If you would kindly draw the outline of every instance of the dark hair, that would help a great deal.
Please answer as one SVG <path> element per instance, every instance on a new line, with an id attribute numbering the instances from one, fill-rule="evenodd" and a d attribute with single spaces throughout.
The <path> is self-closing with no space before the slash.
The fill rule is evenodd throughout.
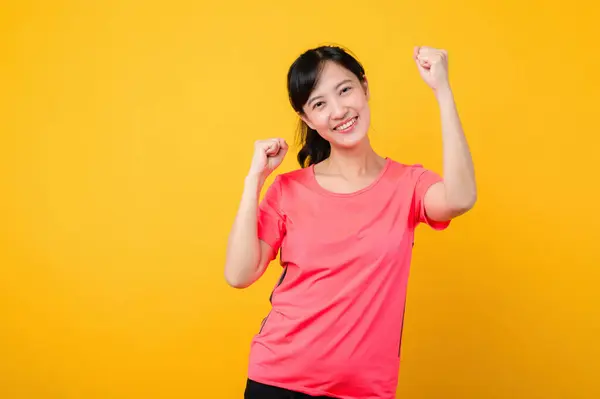
<path id="1" fill-rule="evenodd" d="M 332 61 L 352 72 L 361 82 L 365 82 L 365 71 L 359 61 L 342 48 L 335 46 L 321 46 L 307 51 L 300 55 L 290 67 L 287 78 L 288 94 L 291 105 L 297 113 L 304 114 L 303 107 L 318 82 L 322 69 L 327 61 Z M 317 131 L 309 127 L 304 121 L 300 120 L 298 141 L 302 146 L 297 156 L 298 162 L 302 168 L 321 162 L 329 157 L 331 149 L 330 143 L 319 135 Z"/>

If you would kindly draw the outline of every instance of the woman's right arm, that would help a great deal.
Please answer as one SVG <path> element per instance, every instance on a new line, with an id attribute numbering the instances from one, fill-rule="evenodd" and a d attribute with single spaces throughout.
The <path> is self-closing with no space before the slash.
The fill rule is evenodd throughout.
<path id="1" fill-rule="evenodd" d="M 254 154 L 250 170 L 245 179 L 242 197 L 228 240 L 225 267 L 225 279 L 230 286 L 237 288 L 245 288 L 251 285 L 263 275 L 270 261 L 274 256 L 274 249 L 268 244 L 258 238 L 258 219 L 259 197 L 266 178 L 280 165 L 287 152 L 288 147 L 283 139 L 270 139 L 256 142 Z"/>
<path id="2" fill-rule="evenodd" d="M 257 233 L 259 196 L 264 183 L 259 176 L 248 175 L 245 180 L 244 188 L 240 205 L 229 236 L 225 268 L 225 277 L 228 284 L 236 288 L 246 288 L 252 284 L 261 277 L 272 258 L 273 249 L 263 241 L 259 239 Z"/>

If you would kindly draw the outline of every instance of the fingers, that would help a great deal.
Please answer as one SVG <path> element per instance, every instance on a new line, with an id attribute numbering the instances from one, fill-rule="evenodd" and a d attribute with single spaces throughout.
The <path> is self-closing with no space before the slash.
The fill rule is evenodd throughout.
<path id="1" fill-rule="evenodd" d="M 286 150 L 288 149 L 288 145 L 285 140 L 286 139 L 280 138 L 279 139 L 279 144 L 281 149 Z"/>
<path id="2" fill-rule="evenodd" d="M 414 54 L 413 55 L 415 59 L 419 58 L 440 57 L 442 58 L 447 57 L 447 52 L 446 50 L 429 47 L 423 46 L 416 46 L 414 50 Z"/>
<path id="3" fill-rule="evenodd" d="M 428 59 L 418 58 L 415 61 L 418 67 L 421 68 L 429 69 L 431 67 L 431 63 Z"/>
<path id="4" fill-rule="evenodd" d="M 276 155 L 279 151 L 280 147 L 279 141 L 277 140 L 273 140 L 268 143 L 265 153 L 270 156 L 272 155 Z"/>
<path id="5" fill-rule="evenodd" d="M 287 152 L 288 146 L 284 139 L 280 138 L 271 138 L 273 139 L 261 140 L 255 142 L 255 148 L 264 152 L 268 156 L 273 156 L 278 154 L 281 149 Z"/>
<path id="6" fill-rule="evenodd" d="M 423 46 L 415 46 L 413 56 L 419 70 L 429 70 L 433 65 L 441 62 L 445 62 L 447 57 L 447 52 L 446 50 Z"/>
<path id="7" fill-rule="evenodd" d="M 420 58 L 417 56 L 415 56 L 415 62 L 418 69 L 423 72 L 428 70 L 431 68 L 431 64 L 428 60 Z"/>

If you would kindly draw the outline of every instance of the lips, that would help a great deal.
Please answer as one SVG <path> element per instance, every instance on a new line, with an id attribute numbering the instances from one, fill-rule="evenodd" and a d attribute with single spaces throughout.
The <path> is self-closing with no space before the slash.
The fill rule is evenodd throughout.
<path id="1" fill-rule="evenodd" d="M 355 125 L 358 118 L 359 117 L 353 117 L 335 126 L 333 130 L 339 132 L 345 132 L 351 129 Z"/>

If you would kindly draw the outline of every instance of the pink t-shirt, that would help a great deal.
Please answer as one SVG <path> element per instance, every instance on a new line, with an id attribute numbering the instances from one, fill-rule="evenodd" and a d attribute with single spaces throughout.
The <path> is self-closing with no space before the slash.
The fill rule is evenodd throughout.
<path id="1" fill-rule="evenodd" d="M 349 194 L 339 194 L 328 191 L 316 182 L 313 166 L 277 176 L 260 203 L 258 221 L 258 237 L 280 252 L 282 274 L 271 296 L 272 308 L 252 341 L 248 377 L 255 381 L 317 396 L 328 396 L 343 399 L 394 399 L 396 391 L 407 282 L 416 226 L 422 222 L 440 230 L 446 228 L 450 222 L 437 223 L 428 219 L 423 206 L 424 195 L 432 184 L 442 180 L 439 175 L 418 165 L 404 165 L 388 158 L 378 179 L 362 190 Z"/>

